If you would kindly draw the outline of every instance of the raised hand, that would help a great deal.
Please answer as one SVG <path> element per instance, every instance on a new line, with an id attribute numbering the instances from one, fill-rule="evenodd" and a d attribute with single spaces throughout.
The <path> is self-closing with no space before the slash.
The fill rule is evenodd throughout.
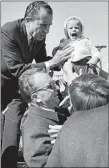
<path id="1" fill-rule="evenodd" d="M 58 50 L 52 59 L 48 61 L 49 63 L 50 68 L 52 68 L 61 64 L 68 60 L 71 56 L 72 55 L 70 55 L 73 50 L 72 46 L 68 46 L 70 45 L 67 46 L 63 48 L 65 49 L 59 50 Z"/>

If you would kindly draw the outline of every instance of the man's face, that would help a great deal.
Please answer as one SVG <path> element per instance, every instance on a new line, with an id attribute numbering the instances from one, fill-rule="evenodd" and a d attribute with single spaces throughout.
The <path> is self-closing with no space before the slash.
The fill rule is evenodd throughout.
<path id="1" fill-rule="evenodd" d="M 40 41 L 44 39 L 48 33 L 50 28 L 51 23 L 52 25 L 52 20 L 53 16 L 47 12 L 44 8 L 41 8 L 38 14 L 38 19 L 37 19 L 33 21 L 29 22 L 29 32 L 36 40 Z"/>
<path id="2" fill-rule="evenodd" d="M 58 96 L 57 88 L 56 85 L 52 79 L 48 74 L 44 73 L 40 73 L 40 75 L 38 73 L 36 78 L 34 78 L 34 84 L 37 86 L 38 90 L 36 90 L 35 95 L 36 93 L 39 97 L 40 95 L 41 100 L 43 104 L 47 105 L 48 108 L 53 109 L 56 107 L 58 107 L 58 106 L 60 102 Z M 41 80 L 36 80 L 39 79 Z M 39 78 L 38 76 L 39 75 Z"/>

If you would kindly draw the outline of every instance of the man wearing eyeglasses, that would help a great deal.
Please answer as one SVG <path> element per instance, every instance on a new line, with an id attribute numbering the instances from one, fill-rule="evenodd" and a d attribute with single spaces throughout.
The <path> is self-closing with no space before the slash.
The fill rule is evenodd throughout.
<path id="1" fill-rule="evenodd" d="M 32 69 L 27 70 L 20 76 L 19 81 L 19 85 L 21 94 L 23 98 L 29 105 L 29 107 L 27 111 L 26 111 L 22 120 L 21 128 L 22 132 L 23 142 L 23 150 L 24 158 L 26 162 L 28 167 L 43 167 L 46 163 L 49 155 L 52 149 L 51 139 L 52 140 L 53 140 L 48 133 L 49 125 L 56 125 L 60 123 L 59 116 L 60 114 L 61 121 L 61 125 L 63 120 L 64 123 L 66 117 L 55 110 L 56 107 L 57 109 L 60 102 L 58 96 L 57 88 L 56 85 L 52 79 L 47 73 L 38 71 L 34 68 L 30 68 Z"/>
<path id="2" fill-rule="evenodd" d="M 66 60 L 71 56 L 68 55 L 72 52 L 72 48 L 67 48 L 61 52 L 57 52 L 55 56 L 51 59 L 46 55 L 45 42 L 46 36 L 49 31 L 51 23 L 52 25 L 53 12 L 50 6 L 46 2 L 42 1 L 37 1 L 30 3 L 26 9 L 24 18 L 4 24 L 1 29 L 1 102 L 2 110 L 5 110 L 5 119 L 3 135 L 2 144 L 2 168 L 7 166 L 12 168 L 16 168 L 17 159 L 17 155 L 20 130 L 19 126 L 20 124 L 21 118 L 26 108 L 26 104 L 22 102 L 20 95 L 18 93 L 18 84 L 17 82 L 20 75 L 27 69 L 33 66 L 37 68 L 37 67 L 44 68 L 48 71 L 50 69 L 58 65 Z M 36 64 L 31 64 L 34 58 Z"/>

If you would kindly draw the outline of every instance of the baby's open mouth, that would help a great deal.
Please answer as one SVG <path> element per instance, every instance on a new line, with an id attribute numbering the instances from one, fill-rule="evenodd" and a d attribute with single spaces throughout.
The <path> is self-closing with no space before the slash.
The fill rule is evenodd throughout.
<path id="1" fill-rule="evenodd" d="M 73 36 L 71 37 L 77 37 L 77 34 L 75 33 L 70 34 Z"/>

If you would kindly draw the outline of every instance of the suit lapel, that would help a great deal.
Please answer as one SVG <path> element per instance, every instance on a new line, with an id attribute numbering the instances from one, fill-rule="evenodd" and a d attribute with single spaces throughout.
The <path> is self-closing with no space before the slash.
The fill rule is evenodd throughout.
<path id="1" fill-rule="evenodd" d="M 32 61 L 33 58 L 31 56 L 28 43 L 27 34 L 24 19 L 22 22 L 21 20 L 19 27 L 20 25 L 20 31 L 21 45 L 23 56 L 24 61 L 27 63 L 33 62 Z"/>

